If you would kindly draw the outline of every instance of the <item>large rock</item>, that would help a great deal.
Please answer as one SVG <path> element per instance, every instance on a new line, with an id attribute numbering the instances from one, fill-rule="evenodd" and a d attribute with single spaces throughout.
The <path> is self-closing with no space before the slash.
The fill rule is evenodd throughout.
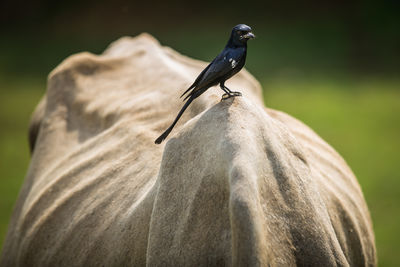
<path id="1" fill-rule="evenodd" d="M 172 121 L 183 104 L 179 97 L 205 65 L 159 45 L 151 36 L 143 34 L 135 38 L 123 38 L 114 43 L 100 56 L 84 53 L 69 57 L 50 74 L 47 93 L 35 112 L 30 126 L 30 141 L 33 152 L 31 164 L 13 214 L 1 258 L 1 266 L 190 266 L 234 265 L 239 266 L 372 266 L 376 264 L 374 238 L 369 213 L 357 180 L 342 158 L 327 144 L 305 125 L 284 113 L 263 107 L 260 86 L 248 72 L 243 71 L 227 82 L 230 88 L 242 92 L 244 96 L 220 102 L 222 91 L 218 88 L 211 88 L 190 106 L 165 144 L 155 145 L 154 140 Z"/>

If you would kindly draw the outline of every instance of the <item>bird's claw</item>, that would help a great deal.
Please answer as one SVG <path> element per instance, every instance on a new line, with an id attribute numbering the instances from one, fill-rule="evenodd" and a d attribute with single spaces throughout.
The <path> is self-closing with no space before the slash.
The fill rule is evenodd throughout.
<path id="1" fill-rule="evenodd" d="M 243 95 L 239 92 L 230 92 L 232 93 L 227 94 L 229 93 L 224 93 L 222 96 L 221 101 L 228 99 L 232 97 L 238 96 L 242 96 Z"/>
<path id="2" fill-rule="evenodd" d="M 242 93 L 240 92 L 232 92 L 232 95 L 235 96 L 242 96 Z"/>
<path id="3" fill-rule="evenodd" d="M 221 100 L 225 100 L 233 96 L 231 95 L 226 93 L 225 92 L 222 96 Z"/>

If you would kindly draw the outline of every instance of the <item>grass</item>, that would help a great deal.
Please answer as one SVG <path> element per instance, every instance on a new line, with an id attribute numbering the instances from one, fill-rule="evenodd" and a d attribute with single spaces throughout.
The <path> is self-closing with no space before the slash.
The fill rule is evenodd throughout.
<path id="1" fill-rule="evenodd" d="M 400 81 L 393 81 L 382 79 L 363 78 L 359 80 L 351 79 L 314 77 L 307 79 L 284 77 L 263 80 L 265 102 L 267 106 L 284 111 L 300 119 L 312 128 L 344 157 L 358 178 L 368 203 L 374 224 L 380 266 L 398 266 L 396 250 L 400 239 L 400 232 L 397 227 L 400 223 L 400 175 L 398 171 L 400 140 Z M 32 79 L 22 79 L 15 81 L 2 83 L 0 91 L 0 248 L 4 239 L 8 222 L 29 162 L 29 154 L 27 140 L 27 128 L 30 115 L 44 92 L 44 81 Z"/>
<path id="2" fill-rule="evenodd" d="M 44 91 L 44 84 L 40 84 L 35 80 L 24 80 L 11 83 L 1 81 L 0 98 L 0 248 L 5 237 L 6 232 L 9 219 L 12 213 L 12 209 L 23 181 L 29 162 L 29 152 L 27 134 L 27 128 L 31 113 L 38 102 Z"/>

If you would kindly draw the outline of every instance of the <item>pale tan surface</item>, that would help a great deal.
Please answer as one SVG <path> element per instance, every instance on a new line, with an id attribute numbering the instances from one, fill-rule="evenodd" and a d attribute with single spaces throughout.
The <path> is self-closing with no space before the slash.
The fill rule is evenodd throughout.
<path id="1" fill-rule="evenodd" d="M 155 145 L 154 140 L 172 121 L 183 104 L 179 97 L 205 65 L 161 46 L 148 34 L 133 38 L 123 38 L 114 43 L 100 56 L 84 53 L 69 57 L 50 74 L 47 93 L 32 117 L 30 137 L 35 146 L 30 167 L 14 211 L 2 253 L 0 266 L 190 266 L 294 266 L 365 266 L 375 266 L 375 248 L 370 216 L 357 181 L 349 168 L 340 156 L 304 124 L 281 112 L 263 108 L 260 85 L 244 70 L 227 82 L 227 86 L 243 93 L 242 97 L 220 102 L 222 91 L 217 87 L 211 88 L 190 106 L 167 140 L 161 145 Z"/>

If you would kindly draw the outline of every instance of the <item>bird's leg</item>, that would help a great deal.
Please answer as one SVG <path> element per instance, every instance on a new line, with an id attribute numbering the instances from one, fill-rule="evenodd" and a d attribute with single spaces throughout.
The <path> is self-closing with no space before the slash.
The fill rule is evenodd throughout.
<path id="1" fill-rule="evenodd" d="M 230 90 L 227 87 L 226 89 L 223 83 L 222 84 L 221 82 L 220 87 L 225 93 L 222 95 L 222 99 L 220 100 L 224 100 L 227 99 L 231 97 L 233 97 L 233 95 L 232 95 Z"/>
<path id="2" fill-rule="evenodd" d="M 236 91 L 232 91 L 227 87 L 224 85 L 222 86 L 228 91 L 231 96 L 230 97 L 238 96 L 242 96 L 241 92 Z"/>
<path id="3" fill-rule="evenodd" d="M 232 91 L 224 85 L 224 82 L 220 83 L 220 88 L 226 93 L 224 94 L 223 95 L 221 100 L 225 100 L 229 98 L 237 96 L 241 96 L 242 94 L 240 92 L 236 92 Z"/>

